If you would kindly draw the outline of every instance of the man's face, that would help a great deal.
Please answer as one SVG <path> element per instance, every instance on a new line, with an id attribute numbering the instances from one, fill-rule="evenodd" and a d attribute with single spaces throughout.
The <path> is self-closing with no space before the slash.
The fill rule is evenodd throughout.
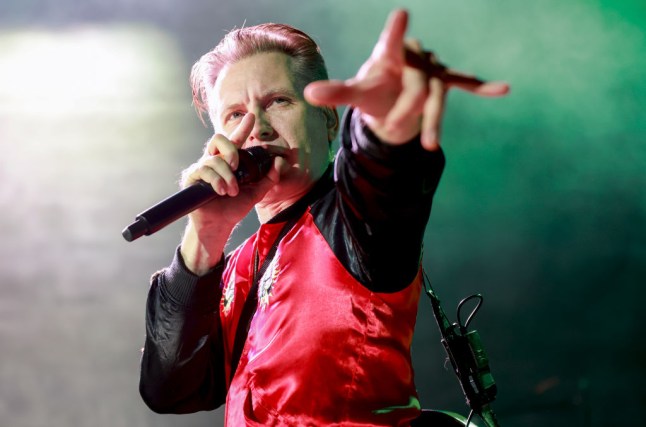
<path id="1" fill-rule="evenodd" d="M 243 147 L 267 144 L 288 148 L 290 154 L 285 160 L 289 165 L 286 173 L 282 175 L 281 182 L 286 178 L 293 183 L 299 182 L 307 184 L 320 177 L 329 162 L 329 138 L 334 136 L 328 129 L 330 121 L 320 108 L 316 108 L 307 103 L 303 96 L 303 86 L 297 79 L 292 71 L 292 59 L 283 53 L 269 52 L 254 55 L 227 66 L 221 71 L 214 87 L 209 94 L 210 116 L 216 132 L 228 136 L 236 129 L 245 114 L 253 113 L 255 117 L 254 127 Z"/>

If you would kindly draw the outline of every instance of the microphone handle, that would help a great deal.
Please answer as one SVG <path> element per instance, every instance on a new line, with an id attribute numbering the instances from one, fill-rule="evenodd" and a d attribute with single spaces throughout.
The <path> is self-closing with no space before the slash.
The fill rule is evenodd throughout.
<path id="1" fill-rule="evenodd" d="M 131 242 L 144 235 L 150 235 L 156 232 L 203 205 L 218 197 L 211 185 L 203 181 L 199 181 L 167 198 L 136 216 L 136 220 L 121 232 L 126 241 Z M 262 147 L 258 146 L 239 151 L 239 167 L 234 173 L 240 185 L 258 181 L 265 176 L 271 167 L 274 156 Z"/>

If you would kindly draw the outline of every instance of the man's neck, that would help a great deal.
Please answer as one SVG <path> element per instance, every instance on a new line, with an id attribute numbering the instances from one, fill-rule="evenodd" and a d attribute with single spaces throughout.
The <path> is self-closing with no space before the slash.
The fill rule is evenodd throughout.
<path id="1" fill-rule="evenodd" d="M 315 186 L 328 175 L 331 174 L 331 164 L 314 180 L 312 180 L 308 183 L 293 183 L 281 185 L 281 184 L 276 185 L 265 197 L 261 202 L 257 203 L 255 207 L 259 222 L 263 224 L 268 222 L 274 218 L 279 214 L 292 206 L 312 191 Z M 311 203 L 311 200 L 306 203 Z"/>
<path id="2" fill-rule="evenodd" d="M 256 211 L 258 218 L 259 222 L 262 224 L 269 222 L 273 218 L 281 212 L 291 206 L 299 200 L 299 197 L 294 199 L 286 199 L 276 203 L 272 203 L 265 205 L 261 206 L 260 204 L 256 205 Z"/>

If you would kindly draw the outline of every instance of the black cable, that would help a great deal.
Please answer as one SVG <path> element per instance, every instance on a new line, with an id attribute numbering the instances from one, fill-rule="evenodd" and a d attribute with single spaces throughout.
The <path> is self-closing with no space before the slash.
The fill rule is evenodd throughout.
<path id="1" fill-rule="evenodd" d="M 480 308 L 483 303 L 483 298 L 481 294 L 475 294 L 461 300 L 457 307 L 457 317 L 459 326 L 462 332 L 465 333 L 469 325 L 473 318 Z M 461 318 L 461 312 L 462 306 L 466 303 L 472 299 L 478 299 L 478 302 L 476 306 L 472 311 L 467 319 L 465 324 L 462 323 Z"/>

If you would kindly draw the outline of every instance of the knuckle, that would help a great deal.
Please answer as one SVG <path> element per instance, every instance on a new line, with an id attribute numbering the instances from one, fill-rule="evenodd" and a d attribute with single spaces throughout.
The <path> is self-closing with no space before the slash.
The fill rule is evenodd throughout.
<path id="1" fill-rule="evenodd" d="M 230 164 L 231 162 L 234 158 L 236 154 L 237 149 L 236 151 L 235 147 L 228 147 L 225 149 L 220 151 L 220 157 L 225 161 Z"/>
<path id="2" fill-rule="evenodd" d="M 181 174 L 180 179 L 180 183 L 181 187 L 185 187 L 196 181 L 195 175 L 198 168 L 198 164 L 196 163 L 195 163 L 182 171 Z"/>
<path id="3" fill-rule="evenodd" d="M 205 146 L 205 153 L 212 156 L 216 154 L 221 151 L 221 147 L 227 143 L 225 142 L 229 142 L 227 138 L 223 134 L 217 133 L 211 137 L 207 142 Z"/>

